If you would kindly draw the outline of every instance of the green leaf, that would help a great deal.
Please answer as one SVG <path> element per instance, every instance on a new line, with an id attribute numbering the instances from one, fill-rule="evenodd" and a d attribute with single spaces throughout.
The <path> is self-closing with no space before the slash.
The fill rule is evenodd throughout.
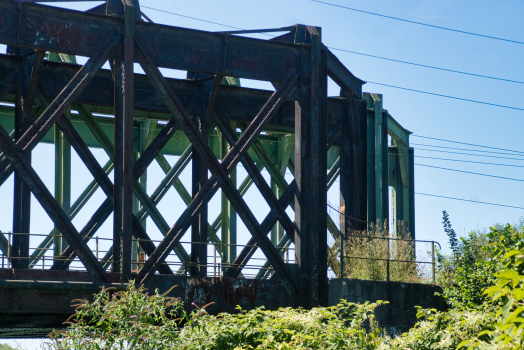
<path id="1" fill-rule="evenodd" d="M 507 259 L 511 257 L 519 254 L 523 255 L 524 253 L 519 250 L 515 249 L 514 249 L 510 251 L 504 255 L 504 259 Z"/>

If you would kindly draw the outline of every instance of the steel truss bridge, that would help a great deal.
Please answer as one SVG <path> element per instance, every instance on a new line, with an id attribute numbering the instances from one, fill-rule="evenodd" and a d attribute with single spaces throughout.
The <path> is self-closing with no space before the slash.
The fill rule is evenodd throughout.
<path id="1" fill-rule="evenodd" d="M 0 270 L 0 336 L 43 335 L 71 315 L 70 300 L 87 297 L 104 285 L 124 288 L 130 280 L 164 291 L 176 283 L 181 287 L 172 291 L 187 301 L 214 302 L 213 311 L 232 311 L 237 303 L 245 307 L 301 306 L 309 308 L 328 303 L 328 266 L 337 271 L 338 259 L 328 259 L 328 234 L 339 240 L 342 232 L 367 229 L 367 224 L 386 219 L 404 221 L 414 239 L 413 149 L 409 147 L 409 133 L 382 108 L 382 95 L 361 93 L 364 81 L 356 78 L 321 41 L 321 28 L 301 25 L 271 30 L 214 33 L 142 22 L 138 0 L 112 0 L 84 13 L 21 1 L 0 0 L 0 43 L 9 47 L 0 58 L 0 186 L 14 173 L 13 232 L 1 234 L 2 266 Z M 51 193 L 31 164 L 31 151 L 40 143 L 55 144 L 55 194 Z M 31 245 L 30 223 L 31 193 L 56 226 L 48 236 L 39 239 L 39 247 Z M 71 152 L 73 148 L 94 179 L 74 202 L 71 196 Z M 171 187 L 178 192 L 188 207 L 171 227 L 156 206 Z M 271 208 L 269 213 L 260 224 L 242 196 L 253 183 Z M 84 227 L 76 228 L 71 221 L 99 188 L 106 198 Z M 327 191 L 339 177 L 341 223 L 337 226 L 327 214 Z M 113 213 L 111 247 L 101 254 L 93 248 L 94 236 Z M 166 176 L 150 196 L 147 190 L 147 168 L 156 160 Z M 258 249 L 267 258 L 256 278 L 248 278 L 245 268 Z M 220 188 L 222 192 L 221 213 L 212 223 L 208 221 L 208 202 Z M 241 88 L 238 77 L 271 82 L 276 91 Z M 247 244 L 237 249 L 236 214 L 252 234 Z M 239 33 L 282 31 L 283 35 L 267 40 L 242 37 Z M 218 273 L 208 268 L 208 244 L 213 244 L 213 251 L 223 265 Z M 149 216 L 165 238 L 156 242 L 151 239 L 144 222 Z M 187 71 L 187 79 L 173 79 L 162 76 L 161 67 Z M 192 168 L 192 187 L 186 189 L 178 177 L 188 165 Z M 327 97 L 328 76 L 340 86 L 340 97 Z M 104 149 L 110 160 L 100 165 L 91 149 Z M 241 164 L 249 176 L 238 186 L 236 171 Z M 190 230 L 190 252 L 180 241 Z M 294 262 L 284 257 L 290 246 L 294 248 Z M 84 65 L 76 65 L 75 56 L 89 57 Z M 174 167 L 165 159 L 167 155 L 179 156 Z M 146 74 L 134 74 L 134 63 L 138 63 Z M 272 176 L 269 184 L 261 174 L 264 168 Z M 295 176 L 290 183 L 284 177 L 287 169 Z M 175 255 L 179 266 L 165 262 Z M 83 271 L 71 269 L 75 261 L 80 263 Z M 287 207 L 294 209 L 294 218 L 286 214 Z M 6 208 L 11 199 L 2 198 L 2 207 Z M 112 69 L 101 69 L 108 60 Z M 387 191 L 390 186 L 394 188 L 392 199 Z M 395 214 L 389 215 L 390 201 Z M 107 176 L 114 171 L 114 182 Z"/>

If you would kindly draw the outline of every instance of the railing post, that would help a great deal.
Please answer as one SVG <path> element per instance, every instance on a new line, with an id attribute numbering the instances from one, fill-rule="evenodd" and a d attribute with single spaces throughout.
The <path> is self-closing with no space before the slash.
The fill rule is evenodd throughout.
<path id="1" fill-rule="evenodd" d="M 286 250 L 286 263 L 290 264 L 289 263 L 289 247 L 287 247 Z"/>
<path id="2" fill-rule="evenodd" d="M 42 258 L 42 270 L 46 269 L 45 268 L 45 255 L 43 255 Z"/>
<path id="3" fill-rule="evenodd" d="M 8 269 L 10 265 L 10 261 L 11 247 L 12 241 L 11 232 L 9 232 L 8 235 L 8 239 L 7 256 L 7 263 Z"/>
<path id="4" fill-rule="evenodd" d="M 96 258 L 98 261 L 99 255 L 99 237 L 97 236 L 95 237 L 96 241 Z"/>
<path id="5" fill-rule="evenodd" d="M 387 241 L 387 282 L 391 281 L 390 280 L 390 239 L 388 236 Z"/>
<path id="6" fill-rule="evenodd" d="M 436 279 L 435 272 L 436 268 L 435 261 L 435 243 L 436 242 L 432 241 L 432 282 L 435 283 L 436 283 Z"/>
<path id="7" fill-rule="evenodd" d="M 340 246 L 341 252 L 340 257 L 341 255 L 340 262 L 340 278 L 344 278 L 345 277 L 344 270 L 345 265 L 344 262 L 344 249 L 345 233 L 343 232 L 341 232 L 340 239 L 341 241 Z"/>
<path id="8" fill-rule="evenodd" d="M 214 270 L 213 277 L 216 278 L 216 246 L 214 242 L 213 245 L 213 266 Z"/>

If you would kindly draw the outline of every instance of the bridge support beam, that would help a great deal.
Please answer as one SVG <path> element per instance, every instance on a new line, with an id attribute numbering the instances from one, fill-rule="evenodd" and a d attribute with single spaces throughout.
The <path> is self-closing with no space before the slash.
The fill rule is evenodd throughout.
<path id="1" fill-rule="evenodd" d="M 320 28 L 300 26 L 297 29 L 297 38 L 305 38 L 306 42 L 310 44 L 310 50 L 301 55 L 298 99 L 295 109 L 295 176 L 297 184 L 295 199 L 295 218 L 296 228 L 294 241 L 296 249 L 296 260 L 300 270 L 300 304 L 307 308 L 318 306 L 327 305 L 327 223 L 325 213 L 327 206 L 326 180 L 327 176 L 327 125 L 326 121 L 327 103 L 327 76 L 326 51 L 322 50 Z"/>

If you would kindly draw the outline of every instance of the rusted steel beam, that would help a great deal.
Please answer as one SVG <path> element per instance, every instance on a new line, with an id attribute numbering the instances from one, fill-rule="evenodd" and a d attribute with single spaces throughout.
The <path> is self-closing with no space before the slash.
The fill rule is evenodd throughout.
<path id="1" fill-rule="evenodd" d="M 175 118 L 171 118 L 157 135 L 135 163 L 133 171 L 133 177 L 136 183 L 139 178 L 144 172 L 151 163 L 157 156 L 171 138 L 179 128 L 178 122 Z"/>
<path id="2" fill-rule="evenodd" d="M 87 224 L 83 227 L 79 234 L 86 243 L 92 237 L 108 218 L 112 211 L 113 202 L 112 199 L 107 198 L 95 212 L 89 220 Z M 66 247 L 60 257 L 56 259 L 51 268 L 51 270 L 66 270 L 77 256 L 76 251 L 71 244 Z"/>
<path id="3" fill-rule="evenodd" d="M 289 69 L 298 67 L 299 52 L 306 50 L 299 46 L 216 33 L 212 33 L 149 23 L 137 23 L 135 37 L 144 44 L 144 49 L 157 67 L 161 67 L 193 71 L 271 81 L 283 81 Z M 122 19 L 34 4 L 24 3 L 20 5 L 10 0 L 0 0 L 0 23 L 4 24 L 0 36 L 0 43 L 47 51 L 66 53 L 72 55 L 89 56 L 116 37 L 122 37 L 123 33 Z M 123 61 L 123 50 L 115 50 L 108 59 Z"/>
<path id="4" fill-rule="evenodd" d="M 247 264 L 258 248 L 257 239 L 253 237 L 249 239 L 249 240 L 238 256 L 224 274 L 224 277 L 237 277 L 240 273 L 243 267 Z M 278 201 L 278 205 L 285 209 L 289 205 L 294 198 L 294 196 L 296 189 L 296 183 L 294 180 L 284 192 Z M 267 234 L 276 223 L 279 215 L 273 206 L 272 209 L 261 224 L 261 229 L 263 233 Z"/>
<path id="5" fill-rule="evenodd" d="M 57 122 L 57 124 L 65 135 L 79 156 L 90 171 L 97 182 L 108 198 L 93 216 L 81 232 L 82 236 L 86 237 L 86 242 L 93 236 L 110 214 L 112 210 L 113 198 L 113 185 L 106 174 L 83 141 L 81 137 L 71 123 L 67 118 L 61 117 Z M 75 252 L 70 245 L 63 253 L 58 263 L 55 263 L 51 269 L 63 269 L 67 268 L 75 257 Z M 144 245 L 144 249 L 148 254 L 154 250 L 154 245 L 143 230 L 136 231 L 137 226 L 142 225 L 133 223 L 133 233 L 137 238 L 145 241 Z M 38 96 L 44 105 L 50 104 L 50 102 L 44 91 L 40 88 Z M 171 269 L 166 265 L 158 267 L 162 273 L 172 273 Z M 87 117 L 87 111 L 82 108 L 78 109 Z M 109 147 L 111 141 L 106 141 Z M 108 152 L 112 158 L 112 152 Z M 96 127 L 94 134 L 98 136 L 96 132 Z M 138 221 L 132 217 L 132 220 Z"/>
<path id="6" fill-rule="evenodd" d="M 88 290 L 94 292 L 103 288 L 116 288 L 116 290 L 126 290 L 129 284 L 119 283 L 111 283 L 89 282 L 84 282 L 76 281 L 74 282 L 58 281 L 23 280 L 0 280 L 0 286 L 4 289 L 50 289 L 71 290 L 69 289 L 78 290 Z"/>
<path id="7" fill-rule="evenodd" d="M 192 148 L 190 145 L 176 163 L 167 173 L 165 177 L 158 186 L 150 197 L 150 200 L 155 207 L 167 192 L 172 184 L 177 180 L 177 178 L 187 165 L 191 159 Z M 173 249 L 177 255 L 184 264 L 190 260 L 189 256 L 182 245 L 178 243 Z M 144 205 L 136 215 L 138 222 L 141 223 L 150 215 L 149 206 Z M 139 243 L 143 247 L 146 254 L 150 255 L 154 250 L 154 246 L 151 242 Z M 169 227 L 166 222 L 164 227 L 157 224 L 158 229 L 165 235 L 169 231 Z M 107 259 L 111 258 L 112 247 L 108 250 Z M 144 244 L 151 244 L 151 248 L 144 246 Z M 181 266 L 181 270 L 184 271 L 184 266 Z M 136 234 L 135 235 L 136 238 L 141 239 Z M 163 274 L 167 272 L 158 271 Z M 137 226 L 135 222 L 133 226 Z M 166 226 L 165 230 L 162 229 Z"/>
<path id="8" fill-rule="evenodd" d="M 26 95 L 23 97 L 24 101 L 24 113 L 31 113 L 35 102 L 36 94 L 39 84 L 40 78 L 43 68 L 43 64 L 45 55 L 45 51 L 37 51 L 33 54 L 28 56 L 23 59 L 23 66 L 30 71 L 25 74 L 30 73 L 29 82 L 27 89 Z M 31 116 L 28 117 L 30 120 Z"/>
<path id="9" fill-rule="evenodd" d="M 21 66 L 20 61 L 16 58 L 10 57 L 5 55 L 1 55 L 0 58 L 2 61 L 2 67 L 0 75 L 0 100 L 8 93 L 14 90 L 18 93 L 19 87 L 15 85 L 16 77 L 20 75 L 20 70 Z"/>
<path id="10" fill-rule="evenodd" d="M 22 68 L 18 78 L 19 95 L 15 95 L 15 140 L 19 140 L 31 124 L 33 107 L 35 100 L 35 92 L 40 76 L 44 54 L 41 50 L 21 57 Z M 15 173 L 14 183 L 13 226 L 13 232 L 24 233 L 29 233 L 30 229 L 31 190 L 19 175 Z M 12 264 L 14 268 L 25 269 L 29 268 L 29 253 L 30 235 L 13 235 Z M 31 153 L 26 153 L 27 162 L 31 163 Z"/>
<path id="11" fill-rule="evenodd" d="M 250 239 L 246 246 L 242 251 L 238 258 L 233 264 L 241 266 L 236 270 L 226 276 L 232 277 L 236 277 L 242 267 L 246 265 L 249 260 L 253 255 L 258 247 L 249 247 L 256 244 L 256 240 Z M 272 166 L 267 166 L 266 168 L 270 174 L 275 179 L 277 184 L 283 193 L 287 195 L 290 194 L 289 189 L 290 185 L 294 187 L 291 192 L 293 195 L 296 188 L 296 184 L 295 179 L 289 186 L 279 171 L 275 169 L 271 170 Z M 327 189 L 329 189 L 338 175 L 339 161 L 336 161 L 327 176 L 328 180 Z M 264 159 L 263 163 L 270 165 L 272 164 L 269 156 L 261 146 L 260 147 L 254 148 L 261 159 Z M 340 237 L 340 233 L 338 229 L 331 219 L 329 215 L 327 215 L 328 225 L 328 229 L 333 235 L 336 238 Z M 278 247 L 281 248 L 293 242 L 295 236 L 290 236 L 286 235 L 284 239 L 280 241 Z M 328 137 L 327 147 L 328 151 L 338 136 L 338 133 L 334 133 Z M 292 202 L 293 196 L 286 205 L 291 205 L 294 211 L 294 203 Z M 289 165 L 291 171 L 294 175 L 294 166 Z M 266 277 L 267 271 L 262 275 Z M 268 262 L 264 266 L 270 267 L 269 266 Z M 283 197 L 280 197 L 281 202 Z"/>
<path id="12" fill-rule="evenodd" d="M 62 9 L 54 7 L 25 3 L 20 4 L 9 0 L 0 0 L 0 21 L 3 25 L 3 29 L 0 35 L 0 42 L 9 45 L 26 47 L 45 51 L 67 53 L 67 54 L 89 56 L 111 42 L 115 37 L 121 37 L 123 31 L 122 20 L 107 16 L 99 16 L 81 12 Z"/>
<path id="13" fill-rule="evenodd" d="M 152 254 L 156 248 L 150 237 L 148 235 L 138 219 L 134 216 L 132 221 L 133 227 L 133 234 L 135 238 L 139 239 L 140 246 L 144 251 L 148 255 Z M 164 274 L 173 274 L 173 270 L 165 263 L 160 265 L 158 269 L 159 273 Z"/>
<path id="14" fill-rule="evenodd" d="M 248 228 L 253 235 L 257 236 L 260 245 L 267 257 L 274 266 L 278 266 L 281 270 L 279 274 L 289 292 L 297 291 L 294 279 L 267 237 L 262 233 L 256 220 L 227 176 L 233 169 L 241 158 L 247 151 L 258 135 L 269 121 L 273 111 L 277 109 L 294 86 L 296 75 L 292 74 L 272 96 L 256 117 L 254 121 L 219 165 L 217 160 L 180 102 L 169 87 L 161 74 L 144 52 L 137 40 L 136 45 L 136 54 L 144 70 L 170 110 L 177 119 L 195 148 L 200 154 L 213 174 L 212 178 L 207 181 L 163 241 L 159 245 L 153 255 L 149 257 L 144 266 L 138 275 L 139 280 L 147 281 L 151 277 L 156 265 L 164 261 L 171 247 L 180 240 L 182 235 L 202 208 L 201 204 L 207 202 L 218 189 L 217 185 L 219 181 L 223 189 Z"/>
<path id="15" fill-rule="evenodd" d="M 165 144 L 174 133 L 177 127 L 176 124 L 170 123 L 166 124 L 144 153 L 142 157 L 134 164 L 133 172 L 137 180 L 146 169 L 148 164 L 158 155 Z M 103 147 L 110 159 L 114 160 L 116 156 L 114 147 L 111 141 L 90 113 L 83 106 L 79 105 L 77 107 L 80 115 L 89 127 L 95 136 Z M 161 232 L 164 234 L 169 230 L 169 226 L 157 209 L 154 203 L 148 196 L 139 184 L 136 181 L 133 185 L 134 193 L 141 202 Z M 178 243 L 174 249 L 175 252 L 184 263 L 190 260 L 183 246 Z M 141 235 L 138 239 L 144 239 L 143 233 L 136 233 Z M 149 254 L 149 250 L 144 251 Z M 133 224 L 134 228 L 137 225 Z"/>
<path id="16" fill-rule="evenodd" d="M 111 213 L 112 211 L 113 203 L 111 199 L 106 199 L 93 215 L 88 222 L 80 232 L 80 235 L 85 238 L 86 243 L 96 232 L 102 225 Z M 50 270 L 66 270 L 77 255 L 72 247 L 68 246 L 64 251 L 59 259 L 56 260 Z M 142 227 L 139 223 L 134 221 L 133 224 L 133 233 L 137 239 L 142 239 L 141 246 L 148 255 L 153 252 L 155 248 L 149 237 L 144 232 Z M 172 274 L 171 269 L 166 265 L 161 265 L 159 268 L 159 272 L 163 274 Z"/>
<path id="17" fill-rule="evenodd" d="M 245 89 L 232 86 L 222 86 L 218 93 L 215 110 L 229 120 L 242 122 L 251 123 L 253 118 L 271 95 L 270 91 L 251 89 Z M 76 102 L 96 105 L 99 112 L 113 114 L 114 96 L 113 88 L 114 84 L 110 70 L 100 70 L 90 83 L 77 98 Z M 145 75 L 136 74 L 134 79 L 135 83 L 135 110 L 155 114 L 155 118 L 169 120 L 171 116 L 167 108 Z M 57 95 L 78 70 L 78 66 L 45 61 L 40 81 L 43 88 L 51 95 Z M 200 84 L 198 81 L 174 79 L 165 79 L 171 88 L 191 115 L 196 111 L 196 99 L 199 95 Z M 274 129 L 292 132 L 294 125 L 294 102 L 288 101 L 277 111 L 266 129 L 270 130 Z M 345 113 L 345 101 L 338 98 L 328 98 L 328 113 L 329 133 L 338 131 L 342 118 Z M 20 70 L 20 62 L 5 55 L 0 55 L 0 76 L 11 72 Z M 9 89 L 10 94 L 16 94 L 19 90 Z"/>
<path id="18" fill-rule="evenodd" d="M 362 98 L 362 86 L 366 83 L 353 75 L 340 61 L 326 46 L 322 45 L 323 49 L 327 52 L 327 65 L 328 73 L 329 77 L 343 89 L 349 92 L 355 96 L 360 99 Z"/>
<path id="19" fill-rule="evenodd" d="M 203 277 L 207 276 L 208 234 L 208 207 L 207 203 L 202 203 L 202 208 L 196 220 L 194 220 L 191 226 L 191 255 L 190 276 Z M 194 119 L 202 138 L 208 147 L 209 129 L 212 120 L 212 113 L 216 105 L 217 94 L 221 86 L 223 76 L 217 76 L 210 80 L 202 80 L 199 93 L 200 97 L 194 117 Z M 198 152 L 192 152 L 192 185 L 191 190 L 193 199 L 208 179 L 208 169 L 204 160 Z M 196 78 L 211 78 L 206 74 Z"/>
<path id="20" fill-rule="evenodd" d="M 133 203 L 133 122 L 134 96 L 134 32 L 137 9 L 131 1 L 120 2 L 110 1 L 107 5 L 107 14 L 111 16 L 123 16 L 122 30 L 123 48 L 119 50 L 120 58 L 111 62 L 114 81 L 114 156 L 115 168 L 113 194 L 113 253 L 111 271 L 119 274 L 122 282 L 126 282 L 131 274 L 132 230 L 133 215 L 132 211 Z"/>
<path id="21" fill-rule="evenodd" d="M 98 70 L 105 62 L 107 55 L 117 40 L 113 40 L 113 42 L 100 52 L 92 57 L 78 72 L 64 88 L 37 120 L 28 129 L 24 134 L 16 143 L 17 147 L 24 152 L 30 152 L 41 140 L 54 124 L 58 118 L 60 118 L 64 112 L 81 92 L 94 76 Z M 0 162 L 0 185 L 7 179 L 12 172 L 12 168 L 5 156 Z M 1 9 L 0 11 L 0 19 L 1 17 Z"/>
<path id="22" fill-rule="evenodd" d="M 96 180 L 92 180 L 88 186 L 84 190 L 71 207 L 70 216 L 71 221 L 90 199 L 99 187 Z M 29 262 L 29 267 L 33 268 L 52 245 L 54 237 L 52 235 L 55 229 L 52 229 L 48 236 L 45 238 L 33 252 L 30 257 Z M 104 171 L 108 174 L 113 170 L 113 163 L 110 159 L 103 167 Z M 82 232 L 79 233 L 82 235 Z"/>
<path id="23" fill-rule="evenodd" d="M 74 249 L 82 262 L 90 274 L 103 282 L 107 281 L 105 273 L 93 254 L 75 228 L 68 217 L 60 207 L 42 181 L 31 166 L 29 165 L 22 152 L 10 138 L 3 127 L 0 127 L 0 147 L 13 165 L 19 175 L 21 175 L 30 188 L 35 197 L 42 206 L 56 226 L 68 242 Z"/>
<path id="24" fill-rule="evenodd" d="M 300 270 L 300 304 L 307 308 L 323 305 L 327 305 L 327 228 L 326 215 L 311 215 L 315 213 L 325 213 L 327 206 L 326 176 L 327 160 L 327 107 L 326 103 L 327 95 L 327 75 L 326 52 L 322 50 L 320 27 L 304 27 L 307 41 L 310 45 L 310 51 L 302 56 L 299 97 L 296 110 L 295 133 L 295 178 L 297 182 L 297 189 L 295 199 L 295 217 L 296 229 L 295 234 L 296 260 Z"/>
<path id="25" fill-rule="evenodd" d="M 123 165 L 124 149 L 123 151 L 124 143 L 124 93 L 125 85 L 124 62 L 120 61 L 111 61 L 111 66 L 114 82 L 113 86 L 114 120 L 114 144 L 112 150 L 113 160 L 115 164 L 114 174 L 113 201 L 113 246 L 112 255 L 111 272 L 119 273 L 121 269 L 122 251 L 120 247 L 123 236 L 123 189 L 124 169 Z"/>
<path id="26" fill-rule="evenodd" d="M 250 156 L 246 152 L 246 154 L 241 161 L 246 171 L 251 177 L 262 195 L 268 203 L 269 207 L 277 213 L 277 217 L 280 222 L 288 234 L 291 235 L 294 231 L 294 225 L 286 213 L 284 208 L 281 207 L 278 200 L 258 169 Z M 238 141 L 238 137 L 229 124 L 224 118 L 215 113 L 215 118 L 214 119 L 218 127 L 225 137 L 228 143 L 233 147 Z"/>

